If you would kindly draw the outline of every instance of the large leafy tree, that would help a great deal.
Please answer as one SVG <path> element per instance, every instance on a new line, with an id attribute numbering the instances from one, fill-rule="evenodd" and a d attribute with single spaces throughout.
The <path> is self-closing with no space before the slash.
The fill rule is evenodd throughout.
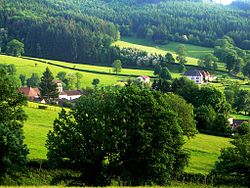
<path id="1" fill-rule="evenodd" d="M 216 163 L 215 168 L 212 172 L 215 176 L 216 183 L 225 185 L 226 184 L 233 186 L 249 186 L 250 184 L 250 136 L 248 133 L 247 135 L 241 136 L 232 141 L 233 147 L 229 147 L 222 150 L 221 152 L 221 156 L 219 157 L 219 161 Z"/>
<path id="2" fill-rule="evenodd" d="M 82 96 L 77 104 L 75 109 L 71 112 L 62 111 L 59 117 L 54 123 L 54 130 L 49 132 L 47 144 L 49 161 L 56 166 L 69 166 L 81 172 L 81 181 L 88 185 L 103 185 L 110 184 L 111 178 L 118 178 L 124 183 L 128 185 L 133 185 L 156 184 L 162 185 L 168 183 L 172 174 L 173 175 L 181 172 L 187 163 L 188 154 L 182 148 L 184 143 L 183 136 L 183 131 L 180 125 L 182 122 L 178 120 L 178 114 L 182 114 L 184 109 L 180 110 L 176 113 L 173 105 L 179 102 L 177 97 L 169 103 L 169 97 L 159 92 L 140 88 L 133 85 L 118 89 L 98 90 L 89 95 Z M 178 108 L 184 108 L 180 104 Z M 188 109 L 185 113 L 189 113 Z"/>
<path id="3" fill-rule="evenodd" d="M 23 121 L 26 120 L 26 116 L 23 110 L 22 111 L 22 106 L 26 104 L 26 98 L 21 94 L 17 92 L 17 86 L 13 79 L 11 79 L 12 75 L 9 75 L 4 69 L 0 69 L 0 183 L 2 177 L 7 173 L 11 173 L 16 170 L 20 170 L 24 166 L 26 161 L 26 157 L 28 153 L 28 150 L 26 146 L 23 142 L 24 139 L 22 127 L 23 125 Z"/>
<path id="4" fill-rule="evenodd" d="M 21 42 L 15 39 L 14 39 L 10 41 L 7 45 L 6 53 L 9 55 L 16 56 L 21 56 L 24 52 L 24 44 Z"/>
<path id="5" fill-rule="evenodd" d="M 49 103 L 53 102 L 56 98 L 58 98 L 59 93 L 58 92 L 56 83 L 54 82 L 54 78 L 52 73 L 47 66 L 45 73 L 44 71 L 42 78 L 41 76 L 41 81 L 39 85 L 40 93 L 41 97 L 47 102 Z"/>

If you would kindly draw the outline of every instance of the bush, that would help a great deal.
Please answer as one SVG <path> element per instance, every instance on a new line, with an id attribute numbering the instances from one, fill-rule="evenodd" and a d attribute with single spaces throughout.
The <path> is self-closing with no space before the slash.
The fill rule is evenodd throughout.
<path id="1" fill-rule="evenodd" d="M 236 128 L 236 132 L 240 135 L 245 135 L 250 133 L 250 124 L 247 122 L 243 122 L 241 125 Z"/>

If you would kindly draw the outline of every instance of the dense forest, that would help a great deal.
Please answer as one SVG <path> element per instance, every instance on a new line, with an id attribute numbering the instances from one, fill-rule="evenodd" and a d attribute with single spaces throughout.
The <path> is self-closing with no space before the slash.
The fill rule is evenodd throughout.
<path id="1" fill-rule="evenodd" d="M 0 43 L 1 51 L 5 52 L 7 42 L 14 38 L 18 39 L 25 44 L 25 55 L 86 63 L 106 63 L 111 64 L 114 60 L 118 49 L 110 48 L 110 44 L 121 36 L 135 36 L 149 39 L 159 44 L 164 44 L 170 41 L 174 41 L 199 45 L 203 46 L 214 47 L 214 42 L 218 39 L 226 35 L 231 37 L 235 42 L 236 46 L 245 49 L 250 49 L 250 10 L 243 8 L 247 2 L 243 1 L 233 3 L 231 6 L 224 6 L 201 0 L 186 1 L 182 0 L 175 1 L 171 0 L 66 0 L 0 0 Z"/>

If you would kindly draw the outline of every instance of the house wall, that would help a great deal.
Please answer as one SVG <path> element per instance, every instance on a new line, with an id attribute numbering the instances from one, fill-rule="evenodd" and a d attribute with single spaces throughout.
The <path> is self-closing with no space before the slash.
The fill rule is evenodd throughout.
<path id="1" fill-rule="evenodd" d="M 71 96 L 63 95 L 59 95 L 59 99 L 63 99 L 72 100 L 77 99 L 82 96 L 80 95 L 75 95 Z"/>
<path id="2" fill-rule="evenodd" d="M 203 76 L 188 76 L 186 77 L 193 81 L 197 84 L 199 84 L 203 83 Z"/>

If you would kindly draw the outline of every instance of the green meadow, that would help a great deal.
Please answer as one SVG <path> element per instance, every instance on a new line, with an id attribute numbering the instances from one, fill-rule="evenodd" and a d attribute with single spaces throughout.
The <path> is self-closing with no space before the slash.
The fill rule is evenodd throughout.
<path id="1" fill-rule="evenodd" d="M 44 63 L 39 62 L 34 60 L 30 60 L 14 57 L 2 55 L 0 55 L 0 64 L 14 64 L 16 67 L 17 71 L 17 75 L 24 74 L 27 76 L 25 77 L 30 77 L 32 73 L 36 73 L 41 76 L 47 66 L 53 72 L 54 76 L 55 77 L 58 72 L 63 71 L 69 73 L 75 73 L 79 72 L 83 75 L 82 82 L 82 87 L 85 88 L 92 85 L 92 83 L 93 79 L 97 78 L 100 80 L 100 84 L 101 86 L 110 85 L 116 84 L 117 82 L 126 80 L 130 77 L 129 75 L 145 75 L 150 76 L 154 75 L 152 70 L 131 69 L 127 69 L 123 68 L 121 73 L 126 75 L 126 74 L 129 76 L 124 76 L 114 75 L 116 74 L 110 75 L 102 74 L 103 72 L 107 73 L 112 72 L 112 67 L 99 66 L 87 65 L 76 64 L 56 61 L 48 61 L 51 62 L 71 68 L 74 66 L 80 69 L 82 69 L 82 71 L 73 70 L 56 66 Z M 85 72 L 83 71 L 85 70 L 90 70 L 95 71 L 95 73 Z"/>
<path id="2" fill-rule="evenodd" d="M 28 120 L 24 123 L 25 142 L 28 146 L 30 153 L 28 156 L 29 159 L 46 159 L 46 150 L 45 145 L 48 131 L 53 129 L 53 120 L 58 117 L 58 113 L 62 109 L 58 107 L 49 106 L 46 110 L 38 109 L 38 104 L 33 103 L 29 103 L 27 107 L 23 108 L 28 116 Z M 215 162 L 220 154 L 220 149 L 230 145 L 230 139 L 226 138 L 207 135 L 202 134 L 198 134 L 193 138 L 186 140 L 185 148 L 191 153 L 190 165 L 186 169 L 187 172 L 198 173 L 204 173 L 206 174 L 212 169 Z"/>
<path id="3" fill-rule="evenodd" d="M 52 60 L 39 59 L 37 60 L 42 60 L 50 62 L 56 65 L 62 65 L 69 68 L 75 68 L 80 69 L 84 71 L 93 71 L 99 73 L 104 73 L 115 74 L 112 67 L 98 65 L 98 66 L 83 64 L 75 63 L 71 62 L 67 62 Z M 123 68 L 120 73 L 120 74 L 129 75 L 134 75 L 139 76 L 141 75 L 154 76 L 153 71 L 151 70 L 135 69 L 127 68 Z M 38 58 L 34 58 L 34 60 L 36 59 Z"/>
<path id="4" fill-rule="evenodd" d="M 116 42 L 112 45 L 118 46 L 122 48 L 134 48 L 142 50 L 152 54 L 159 54 L 164 55 L 169 52 L 173 54 L 174 57 L 176 57 L 175 51 L 178 46 L 179 45 L 183 43 L 171 42 L 167 43 L 169 44 L 163 45 L 158 45 L 154 44 L 151 40 L 143 39 L 132 37 L 124 37 L 119 41 Z M 213 49 L 194 45 L 187 44 L 183 44 L 186 46 L 187 62 L 188 60 L 187 65 L 198 65 L 198 59 L 203 56 L 207 54 L 213 53 Z M 225 70 L 225 64 L 223 63 L 218 63 L 218 70 Z"/>
<path id="5" fill-rule="evenodd" d="M 154 44 L 152 40 L 142 39 L 143 38 L 127 37 L 122 37 L 122 41 L 145 46 L 149 46 L 166 51 L 168 51 L 174 53 L 178 45 L 179 45 L 183 43 L 174 42 L 170 42 L 164 45 L 158 45 Z M 199 58 L 206 54 L 213 53 L 213 49 L 212 48 L 208 48 L 195 45 L 187 44 L 183 44 L 185 45 L 187 50 L 186 52 L 188 57 Z"/>

